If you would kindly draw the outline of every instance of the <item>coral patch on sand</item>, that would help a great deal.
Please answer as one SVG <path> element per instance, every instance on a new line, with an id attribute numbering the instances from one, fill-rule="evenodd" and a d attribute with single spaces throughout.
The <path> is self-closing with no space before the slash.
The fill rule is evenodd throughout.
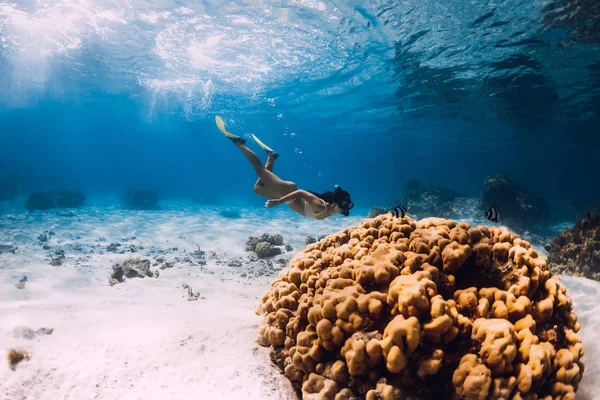
<path id="1" fill-rule="evenodd" d="M 256 312 L 265 317 L 258 339 L 260 344 L 271 347 L 273 359 L 305 399 L 387 399 L 404 398 L 435 399 L 573 399 L 583 374 L 583 347 L 577 333 L 580 327 L 565 288 L 557 277 L 550 273 L 547 262 L 530 244 L 505 228 L 476 226 L 435 217 L 418 221 L 386 214 L 370 219 L 312 244 L 292 259 L 290 267 L 283 271 L 260 301 Z"/>
<path id="2" fill-rule="evenodd" d="M 581 276 L 600 281 L 600 213 L 587 213 L 584 219 L 575 223 L 573 228 L 564 230 L 561 234 L 554 238 L 550 245 L 548 257 L 551 270 L 556 273 L 566 275 Z"/>
<path id="3" fill-rule="evenodd" d="M 28 352 L 24 350 L 11 348 L 8 352 L 7 356 L 7 360 L 10 368 L 13 370 L 15 370 L 18 364 L 23 361 L 25 360 L 29 360 L 30 356 Z"/>

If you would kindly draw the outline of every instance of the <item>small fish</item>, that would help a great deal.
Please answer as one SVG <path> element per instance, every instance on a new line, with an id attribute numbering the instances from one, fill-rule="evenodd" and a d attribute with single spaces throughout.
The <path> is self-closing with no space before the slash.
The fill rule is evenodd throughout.
<path id="1" fill-rule="evenodd" d="M 498 222 L 498 218 L 500 215 L 500 213 L 497 207 L 496 206 L 492 206 L 486 213 L 485 211 L 485 217 L 489 220 L 493 222 Z"/>
<path id="2" fill-rule="evenodd" d="M 392 213 L 393 213 L 396 218 L 400 217 L 403 218 L 405 217 L 407 211 L 406 208 L 401 205 L 396 205 L 393 209 Z"/>

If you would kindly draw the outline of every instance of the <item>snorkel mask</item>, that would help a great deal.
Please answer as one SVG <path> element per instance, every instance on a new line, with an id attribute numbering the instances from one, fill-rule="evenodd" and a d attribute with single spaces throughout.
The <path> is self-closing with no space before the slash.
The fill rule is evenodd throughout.
<path id="1" fill-rule="evenodd" d="M 349 216 L 349 210 L 351 210 L 352 209 L 354 205 L 351 200 L 347 199 L 337 204 L 340 206 L 342 215 L 347 216 Z"/>
<path id="2" fill-rule="evenodd" d="M 336 202 L 341 210 L 341 214 L 345 216 L 349 216 L 349 212 L 354 206 L 351 200 L 349 192 L 342 190 L 340 186 L 336 185 L 335 191 L 334 193 L 336 198 Z"/>

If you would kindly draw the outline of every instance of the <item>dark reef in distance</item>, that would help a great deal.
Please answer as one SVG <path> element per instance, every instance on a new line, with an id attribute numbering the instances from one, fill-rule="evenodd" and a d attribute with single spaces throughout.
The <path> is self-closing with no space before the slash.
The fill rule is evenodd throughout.
<path id="1" fill-rule="evenodd" d="M 85 203 L 85 197 L 83 193 L 79 191 L 62 191 L 57 194 L 56 201 L 57 208 L 77 208 L 82 207 Z"/>
<path id="2" fill-rule="evenodd" d="M 377 206 L 370 209 L 368 214 L 368 218 L 373 218 L 379 216 L 377 215 L 381 215 L 385 214 L 390 211 L 385 208 Z M 311 244 L 309 243 L 307 242 L 307 244 Z"/>
<path id="3" fill-rule="evenodd" d="M 123 195 L 121 200 L 124 208 L 134 210 L 156 210 L 160 209 L 159 198 L 158 191 L 145 189 L 147 190 L 136 190 L 126 191 Z"/>
<path id="4" fill-rule="evenodd" d="M 30 211 L 39 210 L 39 211 L 52 209 L 57 207 L 54 200 L 50 193 L 41 192 L 31 193 L 25 204 L 25 208 Z"/>
<path id="5" fill-rule="evenodd" d="M 502 223 L 516 230 L 531 230 L 549 220 L 551 214 L 549 205 L 541 193 L 533 193 L 511 182 L 506 175 L 500 174 L 486 178 L 484 185 L 481 201 L 482 210 L 486 210 L 494 206 L 499 208 L 502 218 Z"/>
<path id="6" fill-rule="evenodd" d="M 405 206 L 410 214 L 418 218 L 435 217 L 458 219 L 468 219 L 474 217 L 473 212 L 479 213 L 483 216 L 484 212 L 495 206 L 499 209 L 500 213 L 499 223 L 519 232 L 527 231 L 541 233 L 548 229 L 553 223 L 551 209 L 547 201 L 541 193 L 532 192 L 514 183 L 505 175 L 501 174 L 487 177 L 484 181 L 481 196 L 477 198 L 470 197 L 441 186 L 423 184 L 415 180 L 410 180 L 405 183 L 403 197 L 398 203 Z M 370 210 L 368 216 L 372 218 L 391 211 L 393 205 L 387 208 L 381 207 L 375 207 Z M 558 215 L 553 216 L 564 218 L 562 210 L 558 210 Z"/>
<path id="7" fill-rule="evenodd" d="M 404 191 L 404 195 L 400 203 L 406 206 L 409 212 L 425 216 L 433 216 L 445 218 L 451 217 L 454 213 L 454 205 L 457 200 L 466 199 L 466 196 L 449 189 L 433 185 L 424 185 L 415 180 L 410 180 L 405 183 Z"/>
<path id="8" fill-rule="evenodd" d="M 65 190 L 57 192 L 35 192 L 30 194 L 25 204 L 25 208 L 30 211 L 40 211 L 58 208 L 77 208 L 82 207 L 85 203 L 85 195 L 79 191 L 70 191 Z"/>

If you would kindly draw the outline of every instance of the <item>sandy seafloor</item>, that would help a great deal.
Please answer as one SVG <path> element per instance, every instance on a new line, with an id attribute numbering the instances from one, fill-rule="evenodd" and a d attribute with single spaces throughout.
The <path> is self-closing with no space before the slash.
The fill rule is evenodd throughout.
<path id="1" fill-rule="evenodd" d="M 268 349 L 258 346 L 256 339 L 261 318 L 254 311 L 258 300 L 290 258 L 302 249 L 307 235 L 318 236 L 335 232 L 358 222 L 363 216 L 337 217 L 324 221 L 313 221 L 299 217 L 286 210 L 237 209 L 176 203 L 168 204 L 160 211 L 128 211 L 102 204 L 71 211 L 28 212 L 5 203 L 0 209 L 0 244 L 16 246 L 16 252 L 0 254 L 0 372 L 0 399 L 296 399 L 288 380 L 271 364 Z M 600 399 L 600 345 L 596 340 L 600 326 L 600 283 L 580 278 L 563 277 L 583 327 L 580 333 L 584 340 L 586 372 L 577 399 Z M 248 236 L 279 232 L 294 249 L 274 258 L 271 263 L 259 261 L 244 249 Z M 133 257 L 150 259 L 161 275 L 157 278 L 131 279 L 113 286 L 107 282 L 113 264 Z M 11 346 L 27 350 L 32 357 L 11 370 L 3 357 Z M 54 329 L 51 335 L 38 334 L 31 340 L 15 334 L 21 327 Z M 65 256 L 61 266 L 50 266 L 51 256 L 62 250 Z M 188 301 L 184 283 L 202 296 L 196 301 Z M 225 218 L 219 214 L 225 210 L 240 211 L 241 219 Z M 24 276 L 28 278 L 23 290 L 14 286 Z M 121 245 L 107 250 L 113 242 Z"/>

